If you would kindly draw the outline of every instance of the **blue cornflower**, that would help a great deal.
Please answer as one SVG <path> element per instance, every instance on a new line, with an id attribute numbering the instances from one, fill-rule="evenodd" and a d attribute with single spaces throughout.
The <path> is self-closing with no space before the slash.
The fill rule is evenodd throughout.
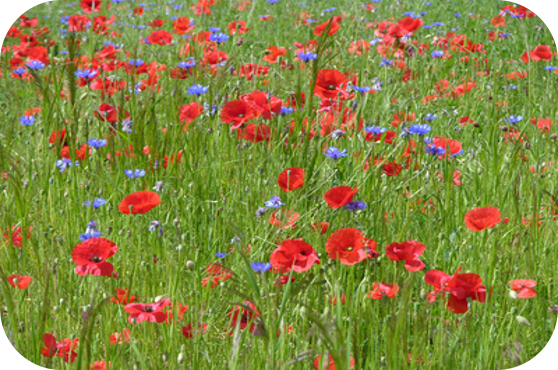
<path id="1" fill-rule="evenodd" d="M 38 60 L 29 60 L 27 64 L 28 67 L 33 70 L 40 70 L 44 68 L 45 66 L 45 64 Z"/>
<path id="2" fill-rule="evenodd" d="M 70 16 L 69 15 L 65 15 L 60 18 L 61 23 L 66 24 L 68 24 L 68 22 L 70 18 Z"/>
<path id="3" fill-rule="evenodd" d="M 328 157 L 332 159 L 337 159 L 348 156 L 347 155 L 347 149 L 342 149 L 344 150 L 340 152 L 337 148 L 332 146 L 333 147 L 329 147 L 323 154 Z"/>
<path id="4" fill-rule="evenodd" d="M 182 62 L 178 63 L 178 67 L 182 68 L 187 69 L 194 67 L 196 65 L 195 61 L 184 61 L 186 62 Z"/>
<path id="5" fill-rule="evenodd" d="M 33 125 L 36 121 L 36 118 L 33 116 L 25 116 L 25 115 L 20 117 L 20 123 L 24 126 L 29 126 Z"/>
<path id="6" fill-rule="evenodd" d="M 445 153 L 445 148 L 441 147 L 438 147 L 432 144 L 428 144 L 425 148 L 425 151 L 435 156 L 440 155 L 444 155 Z"/>
<path id="7" fill-rule="evenodd" d="M 101 147 L 103 147 L 107 145 L 107 141 L 106 139 L 102 139 L 92 138 L 88 140 L 88 145 L 92 147 L 97 149 Z"/>
<path id="8" fill-rule="evenodd" d="M 260 273 L 267 271 L 271 268 L 271 264 L 268 262 L 265 263 L 261 262 L 252 262 L 250 265 L 253 270 Z"/>
<path id="9" fill-rule="evenodd" d="M 346 204 L 343 208 L 351 211 L 364 210 L 367 206 L 367 204 L 365 202 L 356 200 L 358 201 L 352 201 Z"/>
<path id="10" fill-rule="evenodd" d="M 268 208 L 281 208 L 281 205 L 284 205 L 284 203 L 282 203 L 280 198 L 277 196 L 272 196 L 272 198 L 264 203 L 264 205 Z"/>
<path id="11" fill-rule="evenodd" d="M 386 128 L 381 127 L 377 126 L 368 126 L 364 128 L 367 133 L 380 134 L 386 132 Z"/>
<path id="12" fill-rule="evenodd" d="M 204 94 L 208 91 L 209 88 L 198 84 L 194 84 L 188 88 L 187 93 L 191 95 L 196 95 L 196 96 Z"/>
<path id="13" fill-rule="evenodd" d="M 125 171 L 124 171 L 127 176 L 131 179 L 142 177 L 144 177 L 146 173 L 145 170 L 141 169 L 136 169 L 135 171 L 126 169 Z"/>
<path id="14" fill-rule="evenodd" d="M 335 129 L 337 130 L 333 130 L 331 134 L 331 138 L 336 140 L 344 135 L 344 131 L 343 131 L 340 129 Z"/>
<path id="15" fill-rule="evenodd" d="M 283 115 L 289 114 L 293 112 L 294 110 L 293 108 L 282 106 L 281 109 L 280 114 Z"/>
<path id="16" fill-rule="evenodd" d="M 437 114 L 433 114 L 429 113 L 422 119 L 429 121 L 431 121 L 437 118 L 438 116 Z"/>
<path id="17" fill-rule="evenodd" d="M 434 22 L 433 21 L 432 26 L 440 27 L 444 26 L 444 23 L 442 22 Z"/>
<path id="18" fill-rule="evenodd" d="M 139 67 L 145 64 L 145 62 L 141 59 L 131 59 L 129 62 L 130 65 L 134 67 Z"/>
<path id="19" fill-rule="evenodd" d="M 12 71 L 19 76 L 20 76 L 26 73 L 26 70 L 23 68 L 18 68 Z"/>
<path id="20" fill-rule="evenodd" d="M 79 69 L 74 73 L 76 77 L 81 78 L 88 79 L 90 80 L 96 77 L 98 73 L 97 71 L 88 69 L 84 69 L 84 70 Z"/>
<path id="21" fill-rule="evenodd" d="M 461 14 L 459 13 L 454 13 L 454 16 L 458 18 L 459 17 L 461 17 Z"/>
<path id="22" fill-rule="evenodd" d="M 511 115 L 511 116 L 504 118 L 504 122 L 505 121 L 513 125 L 514 125 L 523 120 L 523 117 L 521 116 L 517 116 Z"/>
<path id="23" fill-rule="evenodd" d="M 79 237 L 80 241 L 85 241 L 92 238 L 96 238 L 101 236 L 101 232 L 97 230 L 97 223 L 93 220 L 88 223 L 85 233 L 80 235 Z"/>
<path id="24" fill-rule="evenodd" d="M 217 252 L 216 255 L 218 258 L 223 258 L 227 256 L 229 254 L 227 253 Z"/>
<path id="25" fill-rule="evenodd" d="M 209 27 L 209 31 L 212 33 L 217 33 L 221 32 L 221 29 L 217 27 Z"/>
<path id="26" fill-rule="evenodd" d="M 514 90 L 517 89 L 517 86 L 513 84 L 509 84 L 508 86 L 502 86 L 502 89 L 510 89 Z"/>
<path id="27" fill-rule="evenodd" d="M 371 42 L 370 40 L 370 45 L 373 46 L 375 45 L 383 39 L 378 38 L 374 38 Z"/>
<path id="28" fill-rule="evenodd" d="M 441 58 L 445 53 L 444 51 L 440 50 L 436 50 L 432 52 L 431 55 L 434 58 Z"/>
<path id="29" fill-rule="evenodd" d="M 369 87 L 365 86 L 361 87 L 354 85 L 353 84 L 353 89 L 361 93 L 365 93 L 370 91 L 372 89 Z"/>
<path id="30" fill-rule="evenodd" d="M 107 202 L 105 199 L 101 198 L 95 198 L 93 202 L 93 208 L 97 209 L 98 208 L 106 204 Z M 91 201 L 89 200 L 85 200 L 87 201 L 84 201 L 83 205 L 88 207 L 91 206 Z"/>
<path id="31" fill-rule="evenodd" d="M 382 59 L 379 65 L 380 67 L 384 66 L 388 66 L 388 67 L 392 65 L 393 63 L 394 62 L 389 59 L 383 58 Z"/>
<path id="32" fill-rule="evenodd" d="M 55 165 L 59 168 L 60 172 L 62 172 L 68 168 L 73 166 L 71 159 L 66 158 L 62 158 L 62 159 L 56 161 Z M 75 164 L 76 166 L 80 164 L 76 160 Z"/>
<path id="33" fill-rule="evenodd" d="M 310 60 L 314 60 L 317 59 L 317 54 L 309 52 L 308 53 L 300 52 L 299 54 L 298 52 L 298 57 L 302 60 L 306 62 Z"/>
<path id="34" fill-rule="evenodd" d="M 506 38 L 512 35 L 510 34 L 512 33 L 499 33 L 499 37 L 502 38 Z"/>
<path id="35" fill-rule="evenodd" d="M 548 71 L 553 71 L 557 69 L 557 67 L 553 66 L 545 66 L 544 69 Z"/>
<path id="36" fill-rule="evenodd" d="M 260 218 L 266 213 L 267 209 L 268 208 L 263 207 L 259 207 L 256 212 L 256 217 L 259 218 Z"/>
<path id="37" fill-rule="evenodd" d="M 157 230 L 157 229 L 160 225 L 159 221 L 155 220 L 150 222 L 150 227 L 149 225 L 148 231 L 152 232 Z"/>
<path id="38" fill-rule="evenodd" d="M 229 36 L 221 32 L 217 33 L 215 33 L 211 35 L 210 35 L 209 39 L 214 42 L 221 43 L 222 43 L 228 40 L 229 38 Z"/>
<path id="39" fill-rule="evenodd" d="M 118 4 L 123 2 L 125 0 L 112 0 L 113 3 Z"/>
<path id="40" fill-rule="evenodd" d="M 267 0 L 269 4 L 275 4 L 279 2 L 279 0 Z"/>
<path id="41" fill-rule="evenodd" d="M 511 17 L 516 18 L 523 18 L 524 16 L 524 14 L 512 14 Z"/>
<path id="42" fill-rule="evenodd" d="M 425 124 L 413 124 L 415 125 L 411 125 L 409 129 L 409 134 L 425 135 L 427 133 L 431 131 L 431 127 L 429 125 Z"/>

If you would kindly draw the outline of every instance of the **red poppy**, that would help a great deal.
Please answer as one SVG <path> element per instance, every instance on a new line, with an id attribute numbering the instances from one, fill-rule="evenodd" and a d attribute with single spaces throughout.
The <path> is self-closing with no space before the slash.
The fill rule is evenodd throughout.
<path id="1" fill-rule="evenodd" d="M 205 270 L 209 276 L 202 279 L 201 285 L 206 286 L 210 283 L 210 288 L 214 288 L 218 285 L 220 281 L 225 281 L 229 279 L 233 276 L 233 273 L 229 270 L 225 268 L 219 263 L 214 263 L 207 266 Z"/>
<path id="2" fill-rule="evenodd" d="M 100 12 L 100 8 L 102 4 L 102 0 L 81 0 L 81 1 L 80 5 L 84 12 L 84 13 L 89 14 L 93 12 Z"/>
<path id="3" fill-rule="evenodd" d="M 168 313 L 162 311 L 163 309 L 171 304 L 169 297 L 158 302 L 146 304 L 147 303 L 135 303 L 129 304 L 124 307 L 124 310 L 130 314 L 128 321 L 133 324 L 135 318 L 137 323 L 144 321 L 161 323 L 167 320 Z"/>
<path id="4" fill-rule="evenodd" d="M 328 229 L 330 224 L 327 222 L 321 222 L 320 224 L 316 223 L 312 224 L 310 227 L 314 232 L 318 232 L 323 235 L 324 234 L 326 233 Z"/>
<path id="5" fill-rule="evenodd" d="M 255 332 L 256 326 L 254 323 L 255 319 L 260 315 L 257 309 L 255 304 L 249 301 L 245 301 L 243 305 L 238 305 L 233 308 L 231 308 L 228 314 L 231 320 L 231 327 L 235 327 L 239 324 L 241 331 L 249 327 L 249 332 Z"/>
<path id="6" fill-rule="evenodd" d="M 128 111 L 123 110 L 119 107 L 114 106 L 104 103 L 103 103 L 95 110 L 94 115 L 95 117 L 103 121 L 114 123 L 121 120 L 127 119 L 131 117 Z M 64 133 L 65 135 L 65 128 Z"/>
<path id="7" fill-rule="evenodd" d="M 314 89 L 314 95 L 315 95 L 324 99 L 333 99 L 338 97 L 342 100 L 353 98 L 353 94 L 348 94 L 346 91 L 348 79 L 343 73 L 335 69 L 323 69 L 318 72 Z"/>
<path id="8" fill-rule="evenodd" d="M 111 343 L 115 344 L 122 344 L 131 341 L 130 334 L 130 330 L 126 328 L 124 328 L 122 334 L 118 333 L 114 333 L 110 335 L 109 339 Z"/>
<path id="9" fill-rule="evenodd" d="M 73 249 L 72 254 L 73 262 L 77 264 L 75 271 L 78 275 L 84 276 L 88 274 L 99 276 L 112 276 L 114 268 L 112 264 L 105 261 L 117 252 L 117 245 L 113 242 L 107 239 L 101 238 L 91 238 L 79 244 Z"/>
<path id="10" fill-rule="evenodd" d="M 393 115 L 393 120 L 389 123 L 394 127 L 398 127 L 400 123 L 405 122 L 413 121 L 416 120 L 416 114 L 415 112 L 409 113 L 403 112 L 401 111 Z"/>
<path id="11" fill-rule="evenodd" d="M 7 280 L 10 285 L 19 289 L 24 289 L 28 287 L 32 280 L 32 277 L 29 276 L 25 276 L 17 274 L 14 274 L 7 277 Z"/>
<path id="12" fill-rule="evenodd" d="M 309 270 L 315 263 L 320 264 L 319 258 L 312 246 L 301 239 L 288 239 L 283 241 L 279 247 L 273 251 L 270 257 L 270 264 L 281 273 L 285 273 L 291 271 L 291 269 L 298 273 Z"/>
<path id="13" fill-rule="evenodd" d="M 549 132 L 553 124 L 553 121 L 549 119 L 541 118 L 531 118 L 530 120 L 534 126 L 535 125 L 538 128 L 540 133 Z"/>
<path id="14" fill-rule="evenodd" d="M 166 22 L 166 20 L 158 19 L 154 19 L 153 21 L 149 21 L 147 25 L 153 28 L 159 28 L 163 26 Z"/>
<path id="15" fill-rule="evenodd" d="M 274 285 L 279 286 L 287 284 L 289 281 L 289 275 L 282 275 L 275 279 L 274 284 Z M 290 281 L 293 282 L 297 279 L 293 276 L 292 275 Z"/>
<path id="16" fill-rule="evenodd" d="M 153 32 L 148 36 L 148 40 L 150 44 L 166 45 L 171 44 L 173 39 L 172 34 L 166 31 L 162 30 L 158 30 Z"/>
<path id="17" fill-rule="evenodd" d="M 399 175 L 402 169 L 401 165 L 395 162 L 389 162 L 389 163 L 382 165 L 382 172 L 388 176 L 392 177 L 395 176 Z"/>
<path id="18" fill-rule="evenodd" d="M 333 359 L 332 355 L 328 355 L 328 361 L 326 362 L 324 361 L 322 366 L 320 368 L 320 363 L 322 363 L 322 355 L 319 355 L 314 359 L 313 364 L 314 368 L 318 370 L 336 370 L 337 368 Z M 353 369 L 354 367 L 354 360 L 351 356 L 350 361 L 350 365 L 349 369 Z"/>
<path id="19" fill-rule="evenodd" d="M 183 326 L 182 328 L 182 332 L 183 336 L 187 338 L 191 338 L 195 335 L 203 334 L 208 332 L 207 325 L 206 323 L 198 323 L 198 329 L 193 331 L 192 324 L 190 324 L 187 326 Z"/>
<path id="20" fill-rule="evenodd" d="M 539 60 L 549 61 L 553 58 L 552 57 L 553 54 L 549 46 L 543 45 L 539 45 L 533 50 L 527 53 L 526 51 L 522 56 L 521 59 L 524 63 L 527 63 L 532 60 L 533 61 L 541 61 Z"/>
<path id="21" fill-rule="evenodd" d="M 326 202 L 330 208 L 334 209 L 342 207 L 348 203 L 352 201 L 353 198 L 357 191 L 356 185 L 353 190 L 348 186 L 338 186 L 330 189 L 325 193 L 324 198 Z"/>
<path id="22" fill-rule="evenodd" d="M 73 32 L 82 32 L 86 30 L 89 23 L 90 25 L 91 21 L 91 20 L 84 16 L 75 14 L 68 19 L 68 24 L 69 26 L 68 31 Z"/>
<path id="23" fill-rule="evenodd" d="M 228 24 L 228 28 L 231 35 L 237 33 L 237 34 L 241 34 L 245 33 L 251 29 L 246 27 L 246 22 L 241 20 L 237 20 L 239 21 L 234 21 Z"/>
<path id="24" fill-rule="evenodd" d="M 110 368 L 111 364 L 112 363 L 108 362 L 108 367 L 107 364 L 105 361 L 95 361 L 95 362 L 90 364 L 90 370 L 107 370 L 107 368 Z"/>
<path id="25" fill-rule="evenodd" d="M 329 257 L 334 260 L 339 259 L 342 264 L 351 265 L 361 262 L 370 257 L 366 248 L 367 242 L 364 237 L 364 236 L 360 230 L 352 228 L 347 228 L 338 230 L 331 234 L 326 242 L 325 247 Z"/>
<path id="26" fill-rule="evenodd" d="M 368 298 L 375 300 L 380 300 L 385 296 L 389 298 L 393 298 L 397 294 L 399 290 L 399 286 L 397 284 L 377 283 L 373 283 L 372 290 L 368 292 Z"/>
<path id="27" fill-rule="evenodd" d="M 180 108 L 180 115 L 179 117 L 181 122 L 185 123 L 184 129 L 185 131 L 189 123 L 190 123 L 202 113 L 204 109 L 202 105 L 196 102 L 192 102 L 192 103 L 184 105 Z"/>
<path id="28" fill-rule="evenodd" d="M 179 34 L 183 35 L 190 31 L 194 29 L 195 27 L 191 25 L 191 22 L 189 18 L 185 17 L 180 17 L 173 21 L 173 31 L 175 34 Z"/>
<path id="29" fill-rule="evenodd" d="M 278 62 L 278 58 L 286 54 L 287 52 L 285 47 L 282 47 L 272 46 L 265 49 L 265 56 L 261 59 L 269 63 L 273 64 Z"/>
<path id="30" fill-rule="evenodd" d="M 117 292 L 116 297 L 111 297 L 109 300 L 110 302 L 120 304 L 127 304 L 132 303 L 136 301 L 140 298 L 129 294 L 128 288 L 123 289 L 117 288 L 115 288 L 116 294 Z"/>
<path id="31" fill-rule="evenodd" d="M 5 234 L 4 232 L 4 237 L 7 242 L 11 241 L 12 245 L 18 248 L 22 248 L 23 244 L 23 241 L 22 230 L 21 226 L 17 226 L 13 225 L 11 229 L 7 228 Z M 29 240 L 31 236 L 30 233 L 32 229 L 32 227 L 28 227 L 27 238 Z"/>
<path id="32" fill-rule="evenodd" d="M 237 129 L 241 127 L 248 121 L 255 118 L 259 117 L 260 112 L 253 109 L 252 104 L 242 100 L 234 100 L 226 103 L 223 107 L 221 113 L 221 118 L 222 122 L 228 124 L 232 124 L 232 129 Z"/>
<path id="33" fill-rule="evenodd" d="M 451 156 L 455 156 L 463 152 L 462 145 L 459 141 L 444 137 L 434 136 L 431 144 L 439 148 L 444 148 L 446 154 L 451 154 Z"/>
<path id="34" fill-rule="evenodd" d="M 243 128 L 237 129 L 237 138 L 247 140 L 253 143 L 257 143 L 263 141 L 268 141 L 269 143 L 271 132 L 270 127 L 264 124 L 256 124 L 252 123 L 247 125 Z"/>
<path id="35" fill-rule="evenodd" d="M 288 192 L 300 188 L 304 185 L 305 172 L 304 169 L 296 167 L 298 168 L 288 168 L 281 172 L 281 173 L 278 177 L 278 182 L 279 186 L 283 191 Z"/>
<path id="36" fill-rule="evenodd" d="M 341 25 L 333 18 L 325 22 L 318 25 L 314 28 L 314 35 L 318 36 L 322 36 L 323 32 L 327 30 L 329 27 L 329 30 L 327 36 L 331 36 L 336 33 L 339 29 Z"/>
<path id="37" fill-rule="evenodd" d="M 79 342 L 79 338 L 75 338 L 74 340 L 67 338 L 61 341 L 62 342 L 57 342 L 55 337 L 51 333 L 47 333 L 43 335 L 44 346 L 41 350 L 41 356 L 52 358 L 50 357 L 58 356 L 62 357 L 66 363 L 73 363 L 78 355 L 75 350 Z"/>
<path id="38" fill-rule="evenodd" d="M 419 271 L 425 268 L 425 264 L 418 258 L 425 250 L 426 248 L 423 244 L 417 241 L 412 240 L 399 243 L 394 242 L 390 244 L 386 247 L 386 254 L 390 260 L 395 261 L 405 261 L 405 268 L 410 271 Z"/>
<path id="39" fill-rule="evenodd" d="M 525 299 L 534 297 L 537 295 L 537 291 L 532 288 L 538 284 L 535 280 L 529 280 L 519 279 L 517 280 L 513 280 L 509 282 L 512 290 L 518 292 L 517 297 Z"/>
<path id="40" fill-rule="evenodd" d="M 464 313 L 468 311 L 468 298 L 481 302 L 485 302 L 486 298 L 486 287 L 481 285 L 482 281 L 479 275 L 471 273 L 458 274 L 462 267 L 459 267 L 455 274 L 451 276 L 439 270 L 431 270 L 426 273 L 425 278 L 426 283 L 434 287 L 435 290 L 429 294 L 429 301 L 433 302 L 436 298 L 438 294 L 448 292 L 449 294 L 447 301 L 447 308 L 454 313 Z"/>
<path id="41" fill-rule="evenodd" d="M 119 205 L 119 212 L 126 214 L 142 214 L 146 213 L 158 205 L 162 202 L 159 197 L 158 193 L 150 191 L 140 191 L 131 194 L 124 198 Z"/>
<path id="42" fill-rule="evenodd" d="M 270 224 L 275 226 L 281 229 L 289 229 L 287 228 L 296 229 L 297 227 L 296 222 L 300 216 L 298 212 L 291 210 L 278 210 L 274 211 L 270 217 Z"/>
<path id="43" fill-rule="evenodd" d="M 454 98 L 461 96 L 462 96 L 467 92 L 476 87 L 479 87 L 475 83 L 471 82 L 468 83 L 460 84 L 452 91 L 451 96 Z"/>
<path id="44" fill-rule="evenodd" d="M 492 207 L 485 207 L 483 208 L 476 208 L 469 211 L 465 214 L 464 219 L 466 225 L 470 230 L 475 231 L 480 231 L 492 228 L 502 221 L 500 217 L 500 212 L 498 208 Z"/>
<path id="45" fill-rule="evenodd" d="M 251 106 L 253 110 L 258 112 L 258 116 L 261 114 L 263 118 L 269 120 L 278 115 L 281 111 L 283 101 L 276 97 L 257 90 L 256 90 L 248 94 L 241 96 L 241 100 L 248 102 Z"/>

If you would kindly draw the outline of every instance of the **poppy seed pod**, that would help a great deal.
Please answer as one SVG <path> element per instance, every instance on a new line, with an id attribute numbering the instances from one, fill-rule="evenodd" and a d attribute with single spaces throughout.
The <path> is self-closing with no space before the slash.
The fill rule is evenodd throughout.
<path id="1" fill-rule="evenodd" d="M 530 327 L 531 325 L 527 319 L 521 316 L 516 316 L 516 320 L 520 325 Z"/>
<path id="2" fill-rule="evenodd" d="M 186 264 L 186 268 L 187 266 L 188 270 L 193 271 L 195 268 L 195 263 L 193 261 L 189 260 L 188 260 Z"/>

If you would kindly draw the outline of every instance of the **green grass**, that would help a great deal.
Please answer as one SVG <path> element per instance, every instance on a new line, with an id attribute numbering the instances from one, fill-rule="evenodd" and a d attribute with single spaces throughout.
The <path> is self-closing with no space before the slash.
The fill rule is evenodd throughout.
<path id="1" fill-rule="evenodd" d="M 558 303 L 556 288 L 556 222 L 551 212 L 552 200 L 558 198 L 556 162 L 557 154 L 556 127 L 543 134 L 529 121 L 532 116 L 557 120 L 557 74 L 543 69 L 557 61 L 521 63 L 520 55 L 542 44 L 556 48 L 549 31 L 538 18 L 518 19 L 506 17 L 507 26 L 495 30 L 512 33 L 509 38 L 489 41 L 490 21 L 507 2 L 443 1 L 427 7 L 420 1 L 376 3 L 377 12 L 362 11 L 361 4 L 349 1 L 305 2 L 281 0 L 275 5 L 256 0 L 241 13 L 227 0 L 213 6 L 211 16 L 195 16 L 187 4 L 179 11 L 160 1 L 141 17 L 128 17 L 140 1 L 115 4 L 100 14 L 117 17 L 110 29 L 122 35 L 113 39 L 88 31 L 75 34 L 82 41 L 78 50 L 65 44 L 73 35 L 59 36 L 61 14 L 74 14 L 81 8 L 60 0 L 31 9 L 26 15 L 51 28 L 50 36 L 57 43 L 49 49 L 50 64 L 32 82 L 10 78 L 11 52 L 1 55 L 0 104 L 0 172 L 8 175 L 0 181 L 0 227 L 4 231 L 14 225 L 33 229 L 20 250 L 2 238 L 0 256 L 2 324 L 9 339 L 26 359 L 49 368 L 87 368 L 92 361 L 111 361 L 112 368 L 265 369 L 309 369 L 317 354 L 333 354 L 338 369 L 346 369 L 352 356 L 356 369 L 508 369 L 530 360 L 546 345 L 555 327 L 556 314 L 549 309 Z M 312 95 L 310 85 L 321 67 L 355 72 L 361 86 L 371 86 L 373 76 L 384 82 L 382 91 L 357 97 L 356 118 L 401 133 L 389 123 L 398 111 L 416 112 L 418 124 L 427 113 L 438 113 L 430 134 L 460 140 L 464 152 L 451 160 L 440 160 L 425 153 L 420 138 L 411 166 L 392 178 L 384 175 L 380 165 L 363 172 L 363 162 L 355 159 L 355 152 L 399 162 L 407 141 L 398 137 L 395 145 L 366 142 L 360 132 L 349 131 L 341 138 L 299 135 L 304 118 L 315 120 L 320 99 Z M 489 59 L 490 75 L 478 76 L 474 61 L 460 62 L 463 53 L 451 51 L 452 59 L 433 59 L 428 52 L 402 58 L 418 77 L 403 83 L 404 70 L 378 66 L 382 58 L 373 45 L 368 53 L 356 57 L 346 51 L 352 41 L 376 37 L 366 23 L 403 19 L 405 11 L 426 12 L 424 23 L 445 22 L 445 26 L 417 30 L 412 39 L 427 44 L 456 27 L 472 41 L 484 44 L 487 53 L 469 56 Z M 291 93 L 305 92 L 307 109 L 266 121 L 274 133 L 270 142 L 251 143 L 241 139 L 207 109 L 184 131 L 178 117 L 179 107 L 192 101 L 219 105 L 257 89 L 286 100 Z M 230 57 L 217 76 L 204 71 L 202 47 L 192 42 L 192 57 L 197 58 L 196 74 L 185 80 L 171 80 L 169 71 L 186 58 L 178 55 L 184 39 L 175 34 L 173 46 L 139 44 L 152 30 L 125 26 L 130 23 L 143 25 L 157 17 L 168 21 L 162 28 L 171 32 L 171 15 L 195 19 L 195 33 L 219 26 L 228 35 L 227 24 L 238 19 L 246 21 L 250 32 L 233 36 L 219 47 Z M 127 82 L 127 88 L 103 99 L 101 92 L 75 86 L 75 67 L 61 51 L 92 58 L 107 40 L 123 46 L 130 56 L 118 55 L 123 62 L 136 57 L 166 65 L 168 70 L 158 72 L 160 91 L 147 89 L 138 95 L 127 91 L 141 79 L 121 71 L 102 73 Z M 492 295 L 485 303 L 473 302 L 465 315 L 452 314 L 441 300 L 431 303 L 424 299 L 433 288 L 424 282 L 425 271 L 436 269 L 452 274 L 458 269 L 478 274 Z M 92 114 L 102 102 L 124 107 L 134 123 L 132 135 L 119 130 L 106 147 L 91 152 L 91 157 L 61 173 L 55 165 L 62 148 L 47 141 L 52 132 L 66 127 L 72 152 L 89 138 L 109 137 L 109 127 Z M 322 263 L 303 273 L 291 273 L 297 280 L 280 288 L 273 284 L 278 274 L 253 272 L 249 262 L 268 261 L 278 239 L 303 238 L 318 254 Z M 110 260 L 120 278 L 76 275 L 71 253 L 90 220 L 96 220 L 102 235 L 118 244 L 118 251 Z M 124 306 L 108 302 L 118 288 L 127 288 L 145 304 L 162 297 L 190 306 L 181 322 L 129 324 Z M 329 259 L 324 246 L 331 232 L 351 226 L 377 242 L 380 258 L 350 266 Z M 410 272 L 384 255 L 387 244 L 415 239 L 426 245 L 424 271 Z M 161 204 L 146 214 L 124 215 L 118 211 L 118 203 L 130 193 L 150 188 L 162 180 Z M 59 340 L 79 337 L 78 356 L 73 364 L 41 356 L 42 335 L 51 332 Z M 274 195 L 281 196 L 285 209 L 299 212 L 296 230 L 280 230 L 269 223 L 270 210 L 258 219 L 255 211 Z M 496 206 L 510 222 L 478 233 L 467 229 L 462 217 L 472 208 Z M 361 212 L 329 209 L 322 197 L 329 188 L 341 185 L 358 186 L 356 198 L 368 204 Z M 254 301 L 261 316 L 257 335 L 231 326 L 228 311 L 245 300 Z M 292 25 L 299 11 L 306 11 L 321 24 L 331 15 L 347 14 L 334 37 L 315 37 L 310 26 Z M 479 86 L 459 98 L 442 98 L 426 104 L 420 101 L 444 78 L 455 86 L 472 79 Z M 230 252 L 222 262 L 235 276 L 212 290 L 201 285 L 206 265 L 217 261 L 216 252 Z M 304 167 L 306 176 L 304 187 L 285 194 L 277 185 L 277 176 L 287 167 Z M 319 58 L 302 70 L 294 60 L 294 42 L 304 43 L 313 37 L 320 42 Z M 514 279 L 535 279 L 538 295 L 530 299 L 510 299 L 508 282 Z M 509 114 L 525 117 L 516 127 L 526 136 L 524 142 L 505 142 L 500 128 Z M 269 75 L 248 80 L 229 73 L 229 68 L 253 62 L 270 67 Z M 365 296 L 375 282 L 397 283 L 401 289 L 394 298 L 374 301 Z M 292 48 L 283 59 L 294 66 L 293 70 L 262 61 L 264 49 L 273 45 Z M 34 280 L 26 290 L 15 290 L 5 279 L 12 274 L 31 275 Z M 186 339 L 181 332 L 182 326 L 206 322 L 209 332 Z M 18 122 L 24 111 L 34 107 L 42 108 L 36 123 L 26 128 Z M 129 328 L 134 341 L 117 346 L 109 342 L 110 334 Z M 329 145 L 348 150 L 348 156 L 334 161 L 321 154 Z M 155 161 L 183 151 L 181 162 L 153 168 Z M 209 87 L 209 92 L 196 98 L 187 94 L 187 88 L 196 83 Z M 98 209 L 82 206 L 85 199 L 106 198 L 108 203 Z M 129 180 L 123 170 L 145 168 L 145 178 Z M 324 221 L 331 223 L 326 235 L 313 232 L 309 226 Z M 526 79 L 508 80 L 505 75 L 515 71 L 528 71 Z M 475 123 L 456 129 L 462 116 L 470 116 Z M 453 170 L 461 171 L 462 186 L 453 186 Z M 347 301 L 332 306 L 330 297 L 345 294 Z M 159 221 L 162 234 L 147 230 L 153 220 Z M 131 144 L 135 157 L 116 155 Z M 287 129 L 293 119 L 296 125 L 285 146 Z M 518 314 L 530 322 L 529 328 L 516 323 Z M 281 328 L 293 326 L 291 333 L 276 335 Z M 265 23 L 257 17 L 268 13 L 274 17 Z M 19 39 L 6 39 L 4 45 L 19 45 Z M 329 6 L 337 10 L 319 16 Z M 502 89 L 513 82 L 518 89 Z M 416 204 L 429 202 L 424 211 Z M 149 145 L 149 157 L 141 150 Z"/>

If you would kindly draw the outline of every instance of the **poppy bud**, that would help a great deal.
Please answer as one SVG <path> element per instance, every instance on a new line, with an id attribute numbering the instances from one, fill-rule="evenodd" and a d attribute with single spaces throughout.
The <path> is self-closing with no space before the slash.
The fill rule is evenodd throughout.
<path id="1" fill-rule="evenodd" d="M 163 362 L 166 362 L 167 360 L 167 356 L 169 355 L 165 352 L 166 353 L 163 353 L 161 357 Z"/>
<path id="2" fill-rule="evenodd" d="M 178 217 L 173 220 L 173 224 L 176 228 L 180 223 L 180 220 Z"/>
<path id="3" fill-rule="evenodd" d="M 550 139 L 555 140 L 558 138 L 558 134 L 552 134 L 551 136 L 550 134 Z"/>
<path id="4" fill-rule="evenodd" d="M 515 291 L 511 290 L 510 292 L 509 290 L 509 298 L 514 300 L 518 298 L 518 293 Z"/>
<path id="5" fill-rule="evenodd" d="M 529 328 L 530 324 L 529 321 L 525 318 L 521 316 L 516 316 L 516 320 L 518 323 L 519 324 L 523 326 L 528 326 Z"/>
<path id="6" fill-rule="evenodd" d="M 241 46 L 243 41 L 242 38 L 239 38 L 236 44 L 237 46 Z"/>
<path id="7" fill-rule="evenodd" d="M 182 363 L 184 360 L 184 355 L 183 353 L 179 353 L 178 358 L 177 356 L 177 361 L 179 364 L 183 364 Z"/>
<path id="8" fill-rule="evenodd" d="M 480 124 L 477 122 L 473 122 L 472 125 L 476 128 L 480 127 Z"/>
<path id="9" fill-rule="evenodd" d="M 59 306 L 53 306 L 53 310 L 54 312 L 58 312 L 59 310 Z"/>
<path id="10" fill-rule="evenodd" d="M 530 149 L 531 145 L 531 144 L 528 140 L 525 144 L 525 149 L 528 150 Z"/>
<path id="11" fill-rule="evenodd" d="M 306 313 L 307 315 L 306 309 L 305 307 L 302 307 L 299 309 L 299 313 L 302 318 L 306 318 Z"/>
<path id="12" fill-rule="evenodd" d="M 500 130 L 504 132 L 508 132 L 509 130 L 510 129 L 506 126 L 502 126 L 501 125 Z"/>
<path id="13" fill-rule="evenodd" d="M 428 296 L 428 294 L 426 290 L 425 289 L 421 289 L 420 294 L 420 296 L 422 300 L 426 300 Z"/>
<path id="14" fill-rule="evenodd" d="M 163 301 L 164 296 L 162 295 L 155 297 L 154 302 L 157 303 L 161 301 L 162 299 Z"/>
<path id="15" fill-rule="evenodd" d="M 195 263 L 193 261 L 189 260 L 188 260 L 186 264 L 186 268 L 187 266 L 188 270 L 193 271 L 195 268 Z"/>

